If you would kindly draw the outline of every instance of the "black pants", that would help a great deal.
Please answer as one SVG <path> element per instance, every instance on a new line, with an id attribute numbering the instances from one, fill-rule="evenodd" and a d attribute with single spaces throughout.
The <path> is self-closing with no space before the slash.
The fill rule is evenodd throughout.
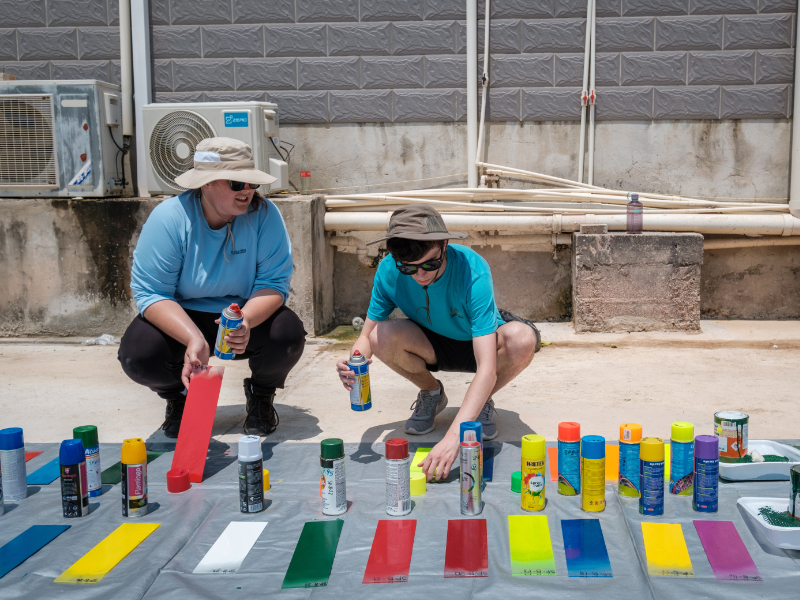
<path id="1" fill-rule="evenodd" d="M 142 315 L 138 315 L 129 326 L 121 340 L 118 357 L 124 372 L 134 381 L 149 388 L 164 398 L 172 397 L 184 390 L 181 375 L 184 363 L 185 346 L 146 320 Z M 266 321 L 251 329 L 249 342 L 245 352 L 235 356 L 234 360 L 249 359 L 254 391 L 264 394 L 271 394 L 277 388 L 283 388 L 286 378 L 303 353 L 306 333 L 300 320 L 291 309 L 283 305 Z M 188 315 L 201 331 L 213 353 L 218 327 L 214 321 L 221 315 L 214 313 L 186 310 Z"/>

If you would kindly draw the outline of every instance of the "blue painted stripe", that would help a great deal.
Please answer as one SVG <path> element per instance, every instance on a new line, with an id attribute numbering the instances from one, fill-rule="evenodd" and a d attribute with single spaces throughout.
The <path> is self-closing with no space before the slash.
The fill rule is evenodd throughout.
<path id="1" fill-rule="evenodd" d="M 27 485 L 48 485 L 60 477 L 60 469 L 59 458 L 57 457 L 27 476 L 26 481 Z"/>
<path id="2" fill-rule="evenodd" d="M 0 549 L 0 579 L 18 566 L 69 528 L 69 525 L 34 525 L 4 545 Z"/>
<path id="3" fill-rule="evenodd" d="M 562 520 L 561 524 L 569 577 L 613 577 L 612 570 L 599 519 L 575 519 L 573 520 Z"/>

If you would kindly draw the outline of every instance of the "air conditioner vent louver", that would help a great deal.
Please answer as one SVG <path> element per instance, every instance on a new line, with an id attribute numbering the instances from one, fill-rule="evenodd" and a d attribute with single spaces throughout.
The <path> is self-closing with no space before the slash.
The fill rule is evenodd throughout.
<path id="1" fill-rule="evenodd" d="M 171 186 L 181 190 L 185 189 L 174 182 L 175 178 L 193 167 L 193 156 L 197 144 L 204 139 L 216 136 L 209 122 L 194 112 L 182 110 L 177 110 L 166 115 L 159 120 L 153 128 L 150 140 L 150 155 L 153 168 L 160 177 Z M 181 154 L 188 154 L 184 157 L 180 156 L 178 150 L 180 145 L 184 150 Z M 188 146 L 188 153 L 184 151 Z"/>
<path id="2" fill-rule="evenodd" d="M 54 153 L 53 116 L 52 102 L 50 96 L 0 96 L 0 185 L 54 185 L 58 184 Z"/>

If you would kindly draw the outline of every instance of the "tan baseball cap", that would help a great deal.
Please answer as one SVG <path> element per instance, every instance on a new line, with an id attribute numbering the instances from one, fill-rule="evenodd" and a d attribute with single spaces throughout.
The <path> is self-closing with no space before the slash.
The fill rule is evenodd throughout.
<path id="1" fill-rule="evenodd" d="M 253 184 L 268 185 L 276 181 L 276 178 L 255 168 L 251 147 L 244 142 L 230 138 L 219 137 L 205 139 L 198 143 L 194 155 L 194 168 L 175 178 L 175 183 L 187 189 L 196 189 L 215 180 L 230 180 Z"/>
<path id="2" fill-rule="evenodd" d="M 412 204 L 394 211 L 390 219 L 387 234 L 382 237 L 367 243 L 369 245 L 391 238 L 397 238 L 433 241 L 451 239 L 464 239 L 469 235 L 465 232 L 448 232 L 442 217 L 432 206 L 424 204 Z"/>

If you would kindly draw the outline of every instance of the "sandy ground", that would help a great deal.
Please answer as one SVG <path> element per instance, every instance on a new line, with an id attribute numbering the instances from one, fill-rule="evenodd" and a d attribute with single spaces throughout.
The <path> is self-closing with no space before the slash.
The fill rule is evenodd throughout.
<path id="1" fill-rule="evenodd" d="M 514 382 L 495 396 L 500 441 L 514 441 L 533 431 L 555 441 L 558 421 L 579 420 L 584 434 L 595 433 L 616 440 L 621 422 L 641 422 L 646 435 L 668 436 L 670 423 L 677 420 L 695 422 L 696 433 L 711 433 L 714 411 L 741 410 L 750 414 L 750 438 L 800 438 L 797 414 L 800 354 L 800 323 L 704 322 L 702 334 L 575 335 L 568 324 L 543 325 L 544 339 L 553 341 Z M 57 442 L 70 437 L 74 425 L 97 424 L 101 442 L 119 442 L 128 437 L 141 437 L 154 442 L 168 441 L 159 430 L 165 405 L 156 395 L 126 379 L 116 359 L 117 346 L 84 346 L 17 340 L 0 342 L 0 427 L 23 426 L 26 442 Z M 347 356 L 347 343 L 306 345 L 303 357 L 275 402 L 282 422 L 269 441 L 315 441 L 328 437 L 341 437 L 347 442 L 373 442 L 401 435 L 417 391 L 378 360 L 372 365 L 373 409 L 360 414 L 350 410 L 347 392 L 340 386 L 333 367 L 338 359 Z M 249 373 L 246 362 L 213 361 L 226 367 L 213 435 L 219 441 L 235 441 L 241 434 L 245 414 L 242 381 Z M 468 374 L 441 373 L 451 405 L 437 419 L 437 430 L 419 440 L 435 442 L 442 436 L 455 415 L 471 378 Z"/>

